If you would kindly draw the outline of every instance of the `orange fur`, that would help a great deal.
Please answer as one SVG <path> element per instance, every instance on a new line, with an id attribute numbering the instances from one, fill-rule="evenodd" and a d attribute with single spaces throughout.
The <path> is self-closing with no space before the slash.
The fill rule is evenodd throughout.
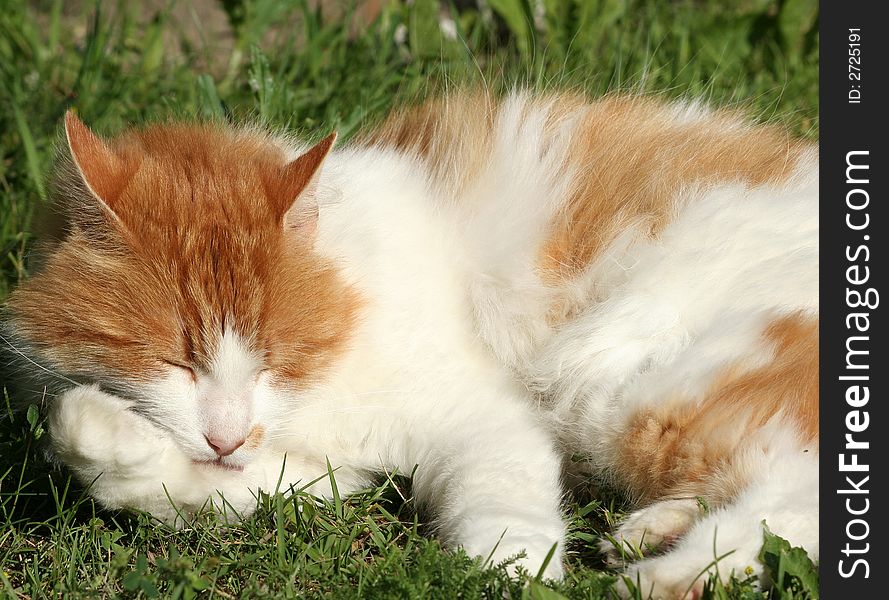
<path id="1" fill-rule="evenodd" d="M 671 398 L 661 408 L 643 411 L 633 416 L 620 444 L 621 480 L 631 493 L 648 502 L 667 497 L 705 496 L 712 503 L 727 502 L 741 487 L 746 477 L 739 456 L 755 439 L 755 433 L 769 423 L 777 420 L 796 434 L 801 444 L 817 452 L 819 406 L 818 401 L 818 322 L 814 317 L 795 315 L 776 320 L 765 329 L 764 337 L 774 349 L 775 357 L 769 364 L 748 371 L 736 366 L 728 368 L 714 380 L 710 390 L 701 398 Z"/>
<path id="2" fill-rule="evenodd" d="M 740 182 L 755 185 L 781 181 L 791 173 L 798 159 L 808 146 L 777 127 L 746 127 L 740 117 L 728 111 L 714 112 L 694 122 L 684 123 L 673 114 L 670 106 L 649 98 L 616 96 L 589 103 L 578 95 L 566 93 L 540 97 L 527 104 L 527 108 L 548 107 L 549 115 L 544 144 L 550 143 L 560 124 L 573 117 L 577 119 L 564 172 L 573 178 L 573 192 L 552 226 L 552 234 L 540 250 L 539 267 L 542 276 L 552 284 L 577 275 L 630 224 L 642 224 L 653 236 L 671 219 L 674 200 L 684 185 Z M 489 155 L 498 105 L 488 94 L 464 92 L 433 100 L 391 116 L 363 139 L 365 143 L 386 145 L 419 156 L 436 177 L 456 194 L 478 173 Z"/>
<path id="3" fill-rule="evenodd" d="M 416 106 L 392 112 L 383 123 L 358 139 L 360 144 L 389 147 L 420 158 L 434 179 L 453 196 L 457 197 L 484 167 L 492 148 L 497 116 L 502 107 L 490 94 L 463 90 L 441 98 L 431 99 Z M 526 114 L 539 108 L 549 107 L 544 144 L 551 143 L 560 124 L 587 103 L 580 95 L 562 94 L 528 99 L 523 108 Z"/>
<path id="4" fill-rule="evenodd" d="M 763 127 L 749 128 L 732 113 L 716 112 L 694 123 L 681 123 L 661 104 L 649 99 L 614 97 L 591 104 L 584 115 L 573 138 L 570 153 L 570 170 L 574 172 L 573 191 L 561 216 L 553 225 L 552 235 L 540 251 L 540 270 L 547 280 L 554 281 L 575 276 L 598 256 L 629 224 L 641 224 L 650 235 L 655 235 L 671 220 L 674 200 L 684 185 L 739 182 L 755 185 L 780 181 L 790 174 L 805 146 L 777 128 Z"/>
<path id="5" fill-rule="evenodd" d="M 245 440 L 245 447 L 252 450 L 255 450 L 261 447 L 265 437 L 266 429 L 261 425 L 255 425 L 250 431 Z"/>
<path id="6" fill-rule="evenodd" d="M 492 98 L 485 94 L 457 93 L 445 98 L 429 100 L 417 106 L 393 112 L 381 125 L 358 138 L 360 144 L 391 147 L 399 151 L 419 157 L 434 178 L 456 196 L 477 175 L 490 153 L 496 115 L 499 107 Z"/>
<path id="7" fill-rule="evenodd" d="M 105 144 L 77 120 L 68 117 L 69 142 L 78 169 L 68 172 L 59 183 L 63 212 L 68 215 L 67 234 L 46 258 L 44 268 L 12 294 L 9 304 L 18 333 L 65 373 L 88 375 L 107 368 L 106 376 L 152 376 L 168 361 L 205 369 L 221 333 L 228 327 L 265 354 L 266 366 L 283 380 L 296 384 L 319 372 L 345 348 L 361 300 L 340 281 L 334 267 L 313 252 L 310 231 L 283 227 L 283 213 L 300 195 L 329 149 L 332 137 L 288 165 L 281 150 L 264 136 L 210 125 L 158 125 L 125 134 Z M 100 203 L 90 192 L 106 194 L 101 199 L 113 215 L 85 217 Z M 132 174 L 120 169 L 121 164 L 137 165 Z"/>

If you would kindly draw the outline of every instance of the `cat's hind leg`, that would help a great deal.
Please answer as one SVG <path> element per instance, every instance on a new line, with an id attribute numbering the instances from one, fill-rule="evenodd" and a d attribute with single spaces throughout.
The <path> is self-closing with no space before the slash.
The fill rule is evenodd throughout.
<path id="1" fill-rule="evenodd" d="M 724 583 L 733 575 L 741 579 L 756 575 L 764 588 L 771 584 L 759 557 L 764 541 L 764 524 L 774 533 L 788 540 L 792 546 L 802 546 L 816 562 L 818 558 L 818 461 L 814 453 L 801 448 L 785 449 L 778 451 L 772 450 L 759 457 L 760 470 L 734 502 L 716 510 L 692 526 L 685 535 L 665 554 L 643 560 L 629 567 L 624 574 L 631 584 L 623 583 L 622 592 L 625 597 L 632 597 L 631 587 L 637 588 L 643 598 L 666 600 L 699 598 L 709 578 L 717 574 Z"/>

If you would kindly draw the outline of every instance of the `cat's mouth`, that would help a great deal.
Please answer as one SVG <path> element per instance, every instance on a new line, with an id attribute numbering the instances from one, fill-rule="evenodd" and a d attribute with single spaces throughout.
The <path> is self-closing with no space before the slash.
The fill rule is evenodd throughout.
<path id="1" fill-rule="evenodd" d="M 194 464 L 236 472 L 242 472 L 245 468 L 240 465 L 234 465 L 223 461 L 223 458 L 212 460 L 192 460 Z"/>

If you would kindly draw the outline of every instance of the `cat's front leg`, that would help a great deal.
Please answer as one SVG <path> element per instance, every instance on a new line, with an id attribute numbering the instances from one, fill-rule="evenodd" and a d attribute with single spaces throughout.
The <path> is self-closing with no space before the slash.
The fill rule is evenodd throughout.
<path id="1" fill-rule="evenodd" d="M 83 485 L 88 486 L 90 495 L 108 508 L 145 511 L 171 524 L 179 523 L 201 508 L 212 508 L 232 518 L 249 514 L 255 506 L 256 483 L 249 467 L 244 472 L 232 471 L 196 464 L 185 455 L 165 432 L 131 410 L 131 404 L 127 401 L 103 392 L 95 385 L 74 387 L 56 398 L 51 406 L 48 425 L 52 449 L 58 459 L 69 467 Z"/>
<path id="2" fill-rule="evenodd" d="M 550 556 L 543 575 L 549 578 L 562 577 L 565 528 L 560 508 L 561 489 L 560 482 L 561 464 L 553 441 L 518 399 L 505 400 L 477 397 L 453 406 L 447 415 L 426 414 L 424 426 L 417 425 L 415 454 L 405 464 L 418 464 L 414 479 L 414 491 L 419 501 L 434 510 L 439 535 L 450 544 L 462 546 L 468 554 L 488 559 L 494 564 L 518 555 L 525 555 L 514 563 L 512 569 L 520 566 L 535 576 Z"/>

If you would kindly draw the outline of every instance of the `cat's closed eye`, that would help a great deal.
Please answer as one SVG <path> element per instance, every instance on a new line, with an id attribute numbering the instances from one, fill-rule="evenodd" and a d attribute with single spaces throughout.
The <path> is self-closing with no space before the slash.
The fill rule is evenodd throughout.
<path id="1" fill-rule="evenodd" d="M 174 360 L 162 359 L 162 363 L 180 370 L 181 371 L 189 376 L 193 382 L 197 382 L 197 375 L 193 368 L 183 363 Z"/>

